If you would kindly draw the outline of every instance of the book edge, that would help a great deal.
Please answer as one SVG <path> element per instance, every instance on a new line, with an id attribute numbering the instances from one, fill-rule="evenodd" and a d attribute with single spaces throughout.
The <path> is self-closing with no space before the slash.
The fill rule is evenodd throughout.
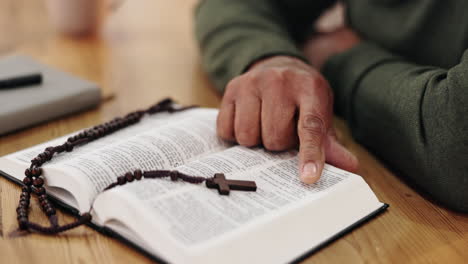
<path id="1" fill-rule="evenodd" d="M 355 222 L 333 236 L 299 256 L 293 259 L 290 263 L 299 263 L 315 253 L 331 244 L 338 239 L 346 235 L 357 228 L 363 225 L 384 212 L 388 209 L 390 205 L 386 203 L 382 203 L 382 206 Z M 106 236 L 113 238 L 133 249 L 150 259 L 159 263 L 168 263 L 167 261 L 156 255 L 144 249 L 121 235 L 110 228 L 92 223 L 88 223 L 87 226 Z M 66 213 L 75 217 L 79 216 L 79 211 L 71 206 L 61 201 L 52 195 L 48 194 L 52 202 Z M 1 170 L 0 171 L 0 175 L 7 179 L 19 185 L 22 185 L 21 181 Z"/>
<path id="2" fill-rule="evenodd" d="M 357 228 L 368 222 L 372 219 L 376 217 L 387 210 L 391 206 L 386 203 L 382 203 L 382 205 L 378 208 L 372 212 L 365 216 L 359 220 L 353 223 L 344 229 L 318 245 L 312 248 L 308 251 L 299 256 L 291 261 L 290 263 L 298 263 L 304 260 L 312 255 L 318 251 L 324 248 L 333 243 L 333 242 L 346 235 Z"/>
<path id="3" fill-rule="evenodd" d="M 91 222 L 85 225 L 104 235 L 115 239 L 129 247 L 137 251 L 146 257 L 150 259 L 159 263 L 168 263 L 167 261 L 156 255 L 151 253 L 134 243 L 119 234 L 111 229 L 107 227 L 101 226 Z M 51 194 L 47 194 L 47 195 L 51 202 L 65 213 L 72 216 L 76 217 L 80 216 L 79 210 L 75 208 L 60 200 Z M 6 179 L 20 186 L 23 185 L 21 181 L 5 172 L 0 169 L 0 175 Z"/>

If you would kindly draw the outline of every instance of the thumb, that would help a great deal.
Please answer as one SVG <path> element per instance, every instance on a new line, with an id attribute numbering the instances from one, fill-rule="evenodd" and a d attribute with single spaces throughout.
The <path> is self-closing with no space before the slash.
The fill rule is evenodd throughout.
<path id="1" fill-rule="evenodd" d="M 358 160 L 354 154 L 353 154 L 342 145 L 338 141 L 334 134 L 328 134 L 325 144 L 325 152 L 326 162 L 332 165 L 337 167 L 351 172 L 355 172 L 358 170 L 359 164 Z"/>

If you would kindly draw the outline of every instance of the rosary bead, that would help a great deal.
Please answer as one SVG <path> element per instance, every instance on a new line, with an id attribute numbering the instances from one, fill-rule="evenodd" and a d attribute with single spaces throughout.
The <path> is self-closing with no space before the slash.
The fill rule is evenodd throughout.
<path id="1" fill-rule="evenodd" d="M 38 200 L 41 202 L 45 200 L 47 200 L 47 196 L 45 194 L 41 194 L 43 195 L 38 196 Z"/>
<path id="2" fill-rule="evenodd" d="M 17 216 L 17 220 L 21 219 L 22 218 L 26 218 L 29 216 L 26 214 L 18 214 Z"/>
<path id="3" fill-rule="evenodd" d="M 128 182 L 132 182 L 134 179 L 134 177 L 132 173 L 128 172 L 125 174 L 125 177 L 127 181 Z"/>
<path id="4" fill-rule="evenodd" d="M 30 200 L 25 198 L 20 198 L 19 202 L 22 203 L 24 203 L 26 207 L 29 206 L 30 202 Z"/>
<path id="5" fill-rule="evenodd" d="M 18 214 L 22 214 L 23 212 L 27 214 L 27 209 L 23 207 L 19 206 L 20 207 L 17 207 L 16 211 Z"/>
<path id="6" fill-rule="evenodd" d="M 82 135 L 82 138 L 85 138 L 90 136 L 90 131 L 92 131 L 92 128 L 88 129 L 87 129 L 79 133 L 81 134 L 78 135 Z"/>
<path id="7" fill-rule="evenodd" d="M 52 153 L 55 152 L 55 148 L 51 146 L 49 147 L 48 147 L 44 150 L 47 151 L 48 151 Z"/>
<path id="8" fill-rule="evenodd" d="M 40 188 L 37 188 L 33 191 L 38 195 L 46 194 L 45 193 L 45 188 L 43 187 L 38 187 Z"/>
<path id="9" fill-rule="evenodd" d="M 31 191 L 31 187 L 29 186 L 23 186 L 22 189 L 23 194 L 24 193 L 28 193 L 28 196 Z"/>
<path id="10" fill-rule="evenodd" d="M 127 118 L 127 122 L 130 124 L 134 124 L 136 122 L 136 118 L 132 115 Z"/>
<path id="11" fill-rule="evenodd" d="M 178 177 L 178 174 L 180 174 L 176 171 L 170 171 L 169 174 L 171 180 L 173 181 L 177 181 Z"/>
<path id="12" fill-rule="evenodd" d="M 55 152 L 60 153 L 64 151 L 65 151 L 65 147 L 62 143 L 62 145 L 59 145 L 56 147 L 54 149 Z"/>
<path id="13" fill-rule="evenodd" d="M 28 177 L 26 177 L 23 179 L 23 183 L 27 186 L 31 186 L 32 184 L 32 179 Z"/>
<path id="14" fill-rule="evenodd" d="M 20 199 L 24 199 L 22 198 L 29 200 L 30 198 L 30 194 L 26 192 L 22 192 L 20 196 Z"/>
<path id="15" fill-rule="evenodd" d="M 135 169 L 134 174 L 136 180 L 141 180 L 142 176 L 143 175 L 141 170 L 136 170 Z"/>
<path id="16" fill-rule="evenodd" d="M 42 187 L 44 183 L 44 179 L 41 177 L 39 177 L 35 179 L 34 178 L 33 185 L 36 187 Z"/>
<path id="17" fill-rule="evenodd" d="M 105 129 L 101 127 L 97 129 L 98 133 L 102 136 L 105 135 Z"/>
<path id="18" fill-rule="evenodd" d="M 27 217 L 27 215 L 28 215 L 26 210 L 24 209 L 23 209 L 18 212 L 18 216 L 16 217 Z"/>
<path id="19" fill-rule="evenodd" d="M 54 208 L 50 207 L 48 208 L 47 208 L 45 212 L 46 212 L 47 216 L 50 216 L 55 214 L 56 212 Z"/>
<path id="20" fill-rule="evenodd" d="M 19 205 L 25 208 L 27 208 L 29 206 L 29 202 L 27 201 L 21 201 L 20 200 Z"/>
<path id="21" fill-rule="evenodd" d="M 117 179 L 119 185 L 122 185 L 126 183 L 126 178 L 123 176 L 119 176 Z"/>
<path id="22" fill-rule="evenodd" d="M 65 149 L 67 152 L 71 152 L 73 149 L 74 145 L 72 143 L 68 142 L 67 141 L 64 145 Z"/>
<path id="23" fill-rule="evenodd" d="M 32 159 L 31 162 L 33 164 L 37 165 L 41 163 L 41 159 L 40 161 L 39 157 L 36 157 Z"/>
<path id="24" fill-rule="evenodd" d="M 97 129 L 95 130 L 94 131 L 95 135 L 96 133 L 96 138 L 99 138 L 103 136 L 102 130 L 98 129 Z"/>
<path id="25" fill-rule="evenodd" d="M 42 205 L 43 210 L 46 211 L 50 209 L 53 209 L 50 203 L 46 203 L 43 207 Z"/>
<path id="26" fill-rule="evenodd" d="M 92 132 L 91 130 L 88 134 L 91 139 L 97 139 L 99 136 L 98 132 L 94 130 Z"/>
<path id="27" fill-rule="evenodd" d="M 52 152 L 46 150 L 46 151 L 43 152 L 45 155 L 48 161 L 49 160 L 52 158 L 53 154 Z"/>
<path id="28" fill-rule="evenodd" d="M 144 115 L 144 111 L 140 110 L 136 111 L 133 113 L 135 117 L 139 119 Z"/>
<path id="29" fill-rule="evenodd" d="M 38 155 L 43 162 L 50 160 L 51 156 L 47 155 L 44 151 L 43 153 L 41 153 Z"/>
<path id="30" fill-rule="evenodd" d="M 45 208 L 50 207 L 50 202 L 47 200 L 42 200 L 44 201 L 40 202 L 41 207 L 44 209 L 47 209 Z"/>
<path id="31" fill-rule="evenodd" d="M 32 164 L 37 166 L 41 166 L 45 161 L 40 158 L 42 157 L 36 156 L 31 162 Z"/>
<path id="32" fill-rule="evenodd" d="M 30 177 L 32 177 L 31 169 L 29 168 L 28 167 L 25 171 L 25 176 Z"/>
<path id="33" fill-rule="evenodd" d="M 27 217 L 21 217 L 18 219 L 19 229 L 21 229 L 22 230 L 27 229 L 27 225 L 28 219 Z"/>
<path id="34" fill-rule="evenodd" d="M 31 171 L 33 176 L 37 177 L 41 175 L 42 173 L 42 168 L 41 168 L 36 167 L 31 170 L 33 171 Z"/>

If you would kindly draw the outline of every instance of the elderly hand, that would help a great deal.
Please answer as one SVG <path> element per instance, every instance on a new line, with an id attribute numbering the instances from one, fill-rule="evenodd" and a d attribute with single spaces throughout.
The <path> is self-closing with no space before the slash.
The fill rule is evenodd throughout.
<path id="1" fill-rule="evenodd" d="M 217 134 L 225 140 L 236 141 L 241 145 L 250 147 L 261 144 L 268 150 L 279 151 L 294 147 L 299 143 L 299 168 L 301 180 L 307 183 L 313 183 L 317 181 L 321 174 L 325 161 L 349 171 L 356 171 L 358 164 L 357 159 L 337 141 L 332 126 L 333 104 L 333 95 L 328 83 L 316 69 L 295 58 L 284 56 L 275 56 L 257 62 L 245 73 L 233 79 L 227 86 L 218 117 L 217 124 Z"/>

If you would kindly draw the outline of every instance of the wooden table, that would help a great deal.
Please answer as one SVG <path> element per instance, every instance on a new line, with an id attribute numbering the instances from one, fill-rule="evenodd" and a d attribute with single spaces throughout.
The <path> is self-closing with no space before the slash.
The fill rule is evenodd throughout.
<path id="1" fill-rule="evenodd" d="M 172 96 L 185 105 L 194 103 L 209 107 L 218 107 L 220 98 L 201 70 L 198 52 L 192 33 L 192 12 L 197 0 L 167 1 L 141 0 L 137 1 L 126 1 L 120 9 L 108 16 L 104 23 L 100 35 L 74 38 L 57 35 L 48 24 L 43 1 L 17 0 L 1 0 L 0 5 L 0 55 L 12 53 L 28 54 L 41 61 L 99 83 L 106 97 L 113 93 L 115 98 L 107 99 L 99 108 L 26 129 L 0 138 L 0 155 L 4 155 L 109 119 L 135 109 L 149 105 L 166 96 Z M 468 216 L 455 213 L 435 205 L 407 186 L 364 149 L 352 141 L 342 121 L 336 123 L 343 136 L 344 144 L 357 155 L 361 163 L 359 174 L 363 176 L 381 200 L 392 205 L 387 212 L 330 245 L 308 259 L 305 263 L 347 263 L 374 262 L 391 263 L 412 262 L 463 263 L 468 261 Z M 19 187 L 2 178 L 0 182 L 0 263 L 151 263 L 149 259 L 115 240 L 106 237 L 85 226 L 55 237 L 36 235 L 12 239 L 7 234 L 17 227 L 15 209 L 19 193 Z M 60 221 L 71 221 L 70 217 L 60 214 Z M 40 214 L 33 214 L 32 219 L 38 219 Z"/>

